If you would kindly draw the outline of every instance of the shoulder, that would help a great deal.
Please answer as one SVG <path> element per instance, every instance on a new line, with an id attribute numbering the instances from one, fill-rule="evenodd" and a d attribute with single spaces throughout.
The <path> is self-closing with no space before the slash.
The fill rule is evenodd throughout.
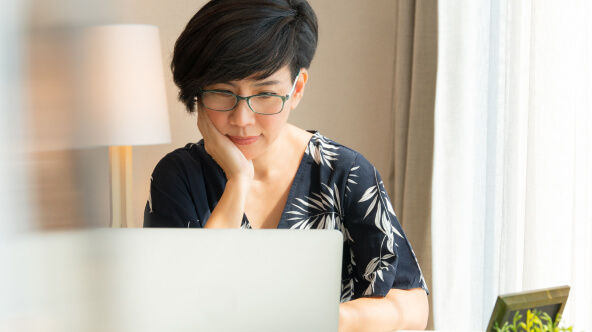
<path id="1" fill-rule="evenodd" d="M 211 167 L 203 146 L 198 143 L 190 143 L 165 155 L 155 167 L 150 180 L 150 190 L 144 216 L 144 227 L 198 227 L 209 206 L 205 194 L 206 178 L 220 178 L 215 176 L 207 176 Z"/>
<path id="2" fill-rule="evenodd" d="M 159 167 L 178 164 L 186 162 L 197 159 L 199 159 L 199 156 L 203 150 L 203 146 L 198 143 L 187 143 L 184 147 L 178 148 L 170 152 L 161 159 L 157 165 L 157 169 Z"/>
<path id="3" fill-rule="evenodd" d="M 381 177 L 374 165 L 359 152 L 334 141 L 316 132 L 311 140 L 307 149 L 307 153 L 314 159 L 321 169 L 321 173 L 326 174 L 320 178 L 329 179 L 342 184 L 344 197 L 348 203 L 364 201 L 369 197 L 379 192 L 386 194 Z"/>
<path id="4" fill-rule="evenodd" d="M 196 143 L 189 143 L 184 146 L 173 151 L 164 156 L 158 163 L 155 168 L 152 175 L 153 177 L 164 177 L 170 179 L 172 177 L 177 177 L 185 175 L 193 174 L 197 171 L 212 169 L 216 169 L 217 165 L 213 160 L 210 155 L 206 153 L 203 145 L 203 141 Z"/>
<path id="5" fill-rule="evenodd" d="M 315 131 L 306 149 L 305 153 L 309 155 L 319 165 L 327 167 L 334 170 L 346 168 L 350 172 L 354 167 L 356 170 L 360 167 L 374 169 L 371 163 L 360 153 L 350 148 L 328 138 Z"/>

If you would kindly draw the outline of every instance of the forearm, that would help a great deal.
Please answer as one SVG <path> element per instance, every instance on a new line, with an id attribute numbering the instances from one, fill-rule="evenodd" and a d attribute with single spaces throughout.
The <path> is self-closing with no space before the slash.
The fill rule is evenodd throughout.
<path id="1" fill-rule="evenodd" d="M 243 179 L 235 178 L 228 181 L 224 191 L 218 203 L 212 212 L 205 225 L 204 228 L 239 228 L 241 225 L 244 213 L 247 196 L 250 188 L 251 181 L 248 179 Z"/>
<path id="2" fill-rule="evenodd" d="M 340 305 L 339 314 L 339 332 L 358 331 L 393 331 L 402 329 L 419 330 L 425 329 L 429 312 L 426 292 L 422 289 L 403 290 L 397 289 L 391 289 L 386 297 L 362 298 L 347 302 Z"/>

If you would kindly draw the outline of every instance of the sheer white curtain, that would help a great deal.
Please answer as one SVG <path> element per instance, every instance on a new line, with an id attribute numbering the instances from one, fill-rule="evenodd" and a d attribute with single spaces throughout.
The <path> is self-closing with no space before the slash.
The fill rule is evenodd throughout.
<path id="1" fill-rule="evenodd" d="M 439 1 L 439 52 L 436 100 L 432 227 L 433 245 L 433 294 L 435 329 L 462 330 L 483 330 L 487 325 L 497 294 L 563 285 L 573 287 L 563 319 L 578 331 L 592 329 L 592 19 L 592 2 L 587 0 L 553 1 L 478 0 L 474 1 Z"/>

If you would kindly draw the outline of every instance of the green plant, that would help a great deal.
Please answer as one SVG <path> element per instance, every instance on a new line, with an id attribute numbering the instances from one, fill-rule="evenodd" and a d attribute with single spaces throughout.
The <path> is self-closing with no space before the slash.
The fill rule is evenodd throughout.
<path id="1" fill-rule="evenodd" d="M 505 322 L 501 329 L 496 321 L 494 329 L 497 332 L 564 332 L 573 332 L 573 327 L 560 327 L 561 319 L 561 315 L 558 315 L 554 321 L 547 313 L 542 313 L 536 310 L 528 310 L 526 314 L 526 319 L 524 322 L 520 322 L 523 316 L 517 311 L 513 318 L 512 324 Z"/>

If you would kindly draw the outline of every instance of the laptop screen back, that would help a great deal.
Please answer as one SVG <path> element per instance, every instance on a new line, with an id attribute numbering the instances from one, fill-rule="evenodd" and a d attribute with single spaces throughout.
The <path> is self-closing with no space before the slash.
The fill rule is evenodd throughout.
<path id="1" fill-rule="evenodd" d="M 78 331 L 85 325 L 93 326 L 86 331 L 279 331 L 337 330 L 343 239 L 339 231 L 160 229 L 102 229 L 98 230 L 41 234 L 20 239 L 10 246 L 18 253 L 15 262 L 25 261 L 29 267 L 20 272 L 29 280 L 20 285 L 35 311 L 50 319 L 60 331 Z M 35 284 L 37 292 L 30 292 L 31 284 Z"/>

